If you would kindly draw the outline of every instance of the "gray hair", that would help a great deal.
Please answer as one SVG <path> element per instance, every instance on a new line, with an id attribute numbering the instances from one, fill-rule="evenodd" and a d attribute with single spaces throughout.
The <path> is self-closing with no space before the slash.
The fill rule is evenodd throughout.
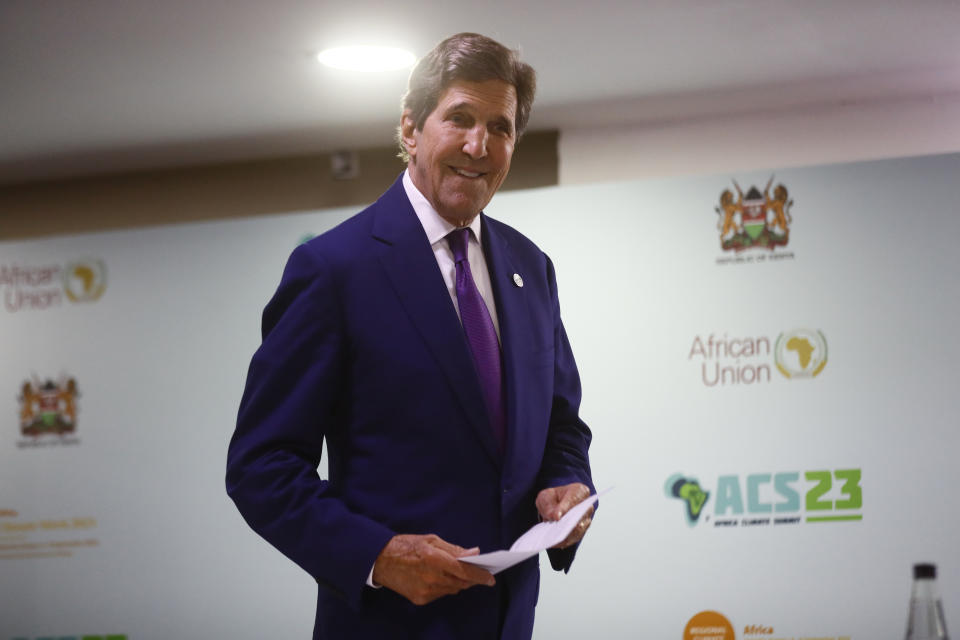
<path id="1" fill-rule="evenodd" d="M 517 140 L 521 137 L 527 125 L 536 89 L 536 73 L 530 65 L 519 60 L 519 52 L 508 48 L 488 37 L 474 33 L 459 33 L 445 39 L 418 61 L 409 78 L 407 91 L 402 100 L 402 111 L 409 110 L 417 130 L 422 130 L 426 119 L 436 107 L 444 91 L 455 81 L 484 82 L 490 80 L 500 80 L 515 87 L 517 98 L 517 106 L 514 126 Z M 407 163 L 410 159 L 402 138 L 402 130 L 398 126 L 397 139 L 400 149 L 399 156 Z"/>

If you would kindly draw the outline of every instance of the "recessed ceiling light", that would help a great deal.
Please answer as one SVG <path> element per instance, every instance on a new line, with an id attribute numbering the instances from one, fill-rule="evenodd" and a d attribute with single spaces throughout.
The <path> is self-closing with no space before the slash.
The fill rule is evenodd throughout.
<path id="1" fill-rule="evenodd" d="M 366 46 L 332 48 L 320 52 L 317 57 L 320 62 L 327 66 L 339 69 L 368 72 L 384 71 L 408 68 L 414 64 L 416 59 L 413 53 L 399 48 Z"/>

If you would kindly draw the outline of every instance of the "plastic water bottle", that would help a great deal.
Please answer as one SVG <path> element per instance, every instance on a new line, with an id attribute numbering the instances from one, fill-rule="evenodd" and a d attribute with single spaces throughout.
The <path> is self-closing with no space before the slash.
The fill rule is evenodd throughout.
<path id="1" fill-rule="evenodd" d="M 913 571 L 914 577 L 911 593 L 910 605 L 907 629 L 905 640 L 949 640 L 947 633 L 941 600 L 940 599 L 936 581 L 936 565 L 925 563 L 914 565 Z"/>

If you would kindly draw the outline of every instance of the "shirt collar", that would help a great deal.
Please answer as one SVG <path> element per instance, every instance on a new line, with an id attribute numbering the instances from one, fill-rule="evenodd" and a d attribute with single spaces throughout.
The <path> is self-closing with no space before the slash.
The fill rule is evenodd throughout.
<path id="1" fill-rule="evenodd" d="M 427 236 L 429 243 L 433 245 L 442 240 L 452 231 L 457 228 L 439 215 L 431 204 L 421 192 L 417 189 L 409 175 L 409 170 L 405 170 L 403 175 L 402 182 L 407 196 Z M 473 233 L 473 237 L 480 243 L 481 233 L 481 222 L 480 215 L 476 215 L 469 226 Z"/>

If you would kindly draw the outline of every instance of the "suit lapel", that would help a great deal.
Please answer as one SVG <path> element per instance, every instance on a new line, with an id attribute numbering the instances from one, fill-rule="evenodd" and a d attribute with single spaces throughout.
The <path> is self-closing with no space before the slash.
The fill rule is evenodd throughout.
<path id="1" fill-rule="evenodd" d="M 505 382 L 507 415 L 507 434 L 506 453 L 508 461 L 507 468 L 512 468 L 516 464 L 521 464 L 525 454 L 518 445 L 522 439 L 518 438 L 516 430 L 521 427 L 519 420 L 524 395 L 521 391 L 524 373 L 522 369 L 526 361 L 525 354 L 532 343 L 530 328 L 528 304 L 522 288 L 516 285 L 513 278 L 520 270 L 507 240 L 484 215 L 483 222 L 483 245 L 495 298 L 501 337 L 501 345 L 503 357 L 503 373 Z"/>
<path id="2" fill-rule="evenodd" d="M 430 244 L 403 188 L 402 182 L 399 178 L 379 200 L 373 227 L 373 237 L 385 245 L 379 257 L 387 277 L 396 291 L 403 306 L 440 368 L 449 380 L 452 389 L 463 408 L 469 424 L 494 462 L 500 465 L 500 454 L 488 420 L 479 382 L 463 329 L 449 296 Z"/>

